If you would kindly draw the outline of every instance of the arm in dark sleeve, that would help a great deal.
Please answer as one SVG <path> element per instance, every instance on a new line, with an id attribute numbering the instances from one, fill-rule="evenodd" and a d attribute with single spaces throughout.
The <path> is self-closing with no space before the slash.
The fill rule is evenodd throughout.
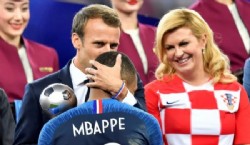
<path id="1" fill-rule="evenodd" d="M 137 103 L 133 106 L 136 107 L 145 111 L 147 111 L 146 108 L 145 104 L 144 89 L 143 83 L 139 76 L 138 72 L 137 75 L 137 90 L 136 90 L 134 95 L 137 101 Z"/>
<path id="2" fill-rule="evenodd" d="M 25 94 L 24 94 L 22 106 L 20 112 L 20 117 L 18 122 L 17 123 L 16 129 L 15 132 L 14 145 L 29 144 L 29 145 L 36 144 L 37 144 L 39 134 L 41 129 L 43 125 L 44 124 L 42 111 L 39 103 L 40 93 L 38 90 L 39 93 L 35 93 L 35 87 L 30 84 L 28 84 L 25 89 Z"/>
<path id="3" fill-rule="evenodd" d="M 7 95 L 5 93 L 1 88 L 0 90 L 0 144 L 3 145 L 11 145 L 13 142 L 14 135 L 15 123 L 12 112 L 10 106 L 9 101 L 8 103 Z"/>
<path id="4" fill-rule="evenodd" d="M 249 100 L 250 100 L 250 58 L 246 60 L 245 63 L 244 68 L 243 81 L 243 85 L 245 89 L 247 92 Z"/>

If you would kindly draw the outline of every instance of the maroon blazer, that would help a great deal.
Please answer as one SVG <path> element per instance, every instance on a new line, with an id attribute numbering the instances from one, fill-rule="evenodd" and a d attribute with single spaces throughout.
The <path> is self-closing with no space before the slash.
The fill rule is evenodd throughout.
<path id="1" fill-rule="evenodd" d="M 227 6 L 219 3 L 214 0 L 199 0 L 189 8 L 195 10 L 200 13 L 205 20 L 209 25 L 213 31 L 215 36 L 215 40 L 224 53 L 227 54 L 230 60 L 231 66 L 231 70 L 234 71 L 238 70 L 243 68 L 245 60 L 250 56 L 247 52 L 245 48 L 233 18 Z M 249 34 L 250 34 L 250 2 L 246 0 L 235 0 L 235 3 L 237 7 L 240 16 L 247 29 Z"/>
<path id="2" fill-rule="evenodd" d="M 24 92 L 25 86 L 27 83 L 26 77 L 23 66 L 18 54 L 17 48 L 12 45 L 11 45 L 6 42 L 1 38 L 0 39 L 0 69 L 1 67 L 0 74 L 0 87 L 4 89 L 7 95 L 10 102 L 13 102 L 14 99 L 22 99 Z M 23 38 L 23 40 L 26 50 L 29 62 L 32 69 L 34 80 L 42 77 L 58 70 L 59 69 L 59 65 L 58 56 L 55 49 L 46 46 L 27 39 Z"/>
<path id="3" fill-rule="evenodd" d="M 153 51 L 154 44 L 155 38 L 155 31 L 156 31 L 155 27 L 152 26 L 139 23 L 139 33 L 144 50 L 147 58 L 148 64 L 148 73 L 145 74 L 144 71 L 142 61 L 140 58 L 136 48 L 131 37 L 127 34 L 123 32 L 121 33 L 120 42 L 118 49 L 119 52 L 122 52 L 126 54 L 132 61 L 136 69 L 140 76 L 141 80 L 142 80 L 144 85 L 155 79 L 155 75 L 154 74 L 155 70 L 159 63 L 157 58 Z"/>

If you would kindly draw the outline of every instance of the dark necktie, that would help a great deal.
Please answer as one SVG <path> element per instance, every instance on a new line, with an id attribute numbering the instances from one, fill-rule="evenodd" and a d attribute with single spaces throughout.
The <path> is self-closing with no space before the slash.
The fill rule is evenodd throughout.
<path id="1" fill-rule="evenodd" d="M 90 88 L 87 88 L 87 92 L 85 98 L 85 102 L 87 102 L 89 98 Z M 83 84 L 85 84 L 89 82 L 89 79 L 85 79 L 87 80 L 84 80 Z"/>

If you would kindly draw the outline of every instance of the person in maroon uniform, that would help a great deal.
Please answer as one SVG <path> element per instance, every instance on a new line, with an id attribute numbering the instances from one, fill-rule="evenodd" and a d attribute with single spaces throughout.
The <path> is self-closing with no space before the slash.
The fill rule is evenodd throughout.
<path id="1" fill-rule="evenodd" d="M 24 93 L 25 85 L 30 82 L 37 79 L 45 76 L 49 74 L 58 70 L 59 68 L 58 56 L 55 49 L 49 47 L 44 45 L 25 38 L 23 35 L 23 33 L 30 19 L 29 0 L 0 0 L 0 59 L 1 57 L 0 66 L 1 70 L 0 75 L 0 87 L 6 91 L 8 98 L 9 102 L 12 104 L 14 100 L 22 100 Z"/>
<path id="2" fill-rule="evenodd" d="M 243 71 L 244 64 L 247 58 L 250 57 L 250 21 L 249 17 L 250 13 L 250 2 L 246 0 L 198 0 L 193 4 L 189 8 L 194 10 L 198 12 L 205 20 L 211 28 L 214 33 L 214 37 L 217 44 L 222 51 L 229 57 L 231 70 L 238 78 L 238 82 L 242 83 Z"/>
<path id="3" fill-rule="evenodd" d="M 144 0 L 111 0 L 111 2 L 113 9 L 115 9 L 118 14 L 119 18 L 120 19 L 122 24 L 121 26 L 122 30 L 121 32 L 120 43 L 118 47 L 118 51 L 124 53 L 129 56 L 129 57 L 135 65 L 136 69 L 140 76 L 141 80 L 142 80 L 144 85 L 155 79 L 154 73 L 156 68 L 158 64 L 158 60 L 156 56 L 153 51 L 154 42 L 155 36 L 155 28 L 156 27 L 145 24 L 139 22 L 138 17 L 138 13 L 144 2 Z"/>

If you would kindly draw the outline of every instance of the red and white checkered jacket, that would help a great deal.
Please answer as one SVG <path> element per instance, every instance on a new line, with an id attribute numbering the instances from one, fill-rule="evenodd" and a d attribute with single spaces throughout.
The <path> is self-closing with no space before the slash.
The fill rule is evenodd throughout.
<path id="1" fill-rule="evenodd" d="M 242 86 L 237 82 L 226 84 L 218 83 L 214 84 L 210 81 L 200 86 L 193 86 L 183 82 L 178 76 L 174 76 L 173 80 L 169 81 L 165 78 L 162 80 L 156 80 L 145 86 L 145 95 L 148 112 L 154 115 L 158 120 L 161 126 L 165 143 L 169 145 L 226 145 L 250 143 L 250 104 L 246 92 Z"/>

